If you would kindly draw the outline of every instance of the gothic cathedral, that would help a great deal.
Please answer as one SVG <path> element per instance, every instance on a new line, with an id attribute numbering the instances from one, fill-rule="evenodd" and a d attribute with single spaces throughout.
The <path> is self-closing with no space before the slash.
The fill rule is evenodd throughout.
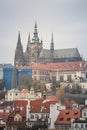
<path id="1" fill-rule="evenodd" d="M 32 40 L 31 42 L 30 35 L 29 33 L 28 41 L 27 45 L 26 50 L 27 51 L 23 52 L 23 47 L 21 41 L 20 33 L 19 32 L 18 39 L 18 40 L 16 48 L 14 60 L 14 64 L 16 67 L 19 66 L 25 66 L 25 65 L 27 66 L 39 63 L 44 64 L 51 62 L 51 63 L 56 62 L 62 62 L 81 61 L 82 59 L 77 48 L 61 49 L 54 50 L 54 45 L 53 36 L 53 32 L 52 35 L 50 46 L 50 49 L 45 49 L 43 48 L 43 44 L 42 40 L 39 39 L 38 34 L 37 28 L 37 24 L 35 23 L 34 31 Z"/>

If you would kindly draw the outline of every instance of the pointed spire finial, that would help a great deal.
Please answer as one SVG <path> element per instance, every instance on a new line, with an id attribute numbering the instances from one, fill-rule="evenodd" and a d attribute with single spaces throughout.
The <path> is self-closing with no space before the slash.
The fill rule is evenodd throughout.
<path id="1" fill-rule="evenodd" d="M 54 42 L 53 37 L 53 33 L 52 31 L 51 43 L 50 49 L 53 50 L 54 50 Z"/>
<path id="2" fill-rule="evenodd" d="M 35 20 L 35 23 L 34 31 L 33 35 L 34 33 L 32 41 L 35 42 L 39 42 L 39 39 L 37 29 L 37 24 Z"/>
<path id="3" fill-rule="evenodd" d="M 17 46 L 21 46 L 21 42 L 20 31 L 18 33 L 18 39 Z"/>

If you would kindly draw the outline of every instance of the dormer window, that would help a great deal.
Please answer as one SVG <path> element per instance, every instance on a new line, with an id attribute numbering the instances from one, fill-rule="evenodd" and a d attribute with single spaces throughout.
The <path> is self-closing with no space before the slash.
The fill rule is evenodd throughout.
<path id="1" fill-rule="evenodd" d="M 60 118 L 60 121 L 63 121 L 64 118 Z"/>
<path id="2" fill-rule="evenodd" d="M 66 112 L 66 116 L 67 115 L 71 112 L 67 111 L 69 112 Z"/>
<path id="3" fill-rule="evenodd" d="M 77 115 L 78 113 L 79 112 L 75 112 L 74 115 Z"/>

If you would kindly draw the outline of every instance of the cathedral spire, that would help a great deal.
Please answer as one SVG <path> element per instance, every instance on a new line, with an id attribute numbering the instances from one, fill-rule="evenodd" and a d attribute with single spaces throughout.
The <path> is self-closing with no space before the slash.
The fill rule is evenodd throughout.
<path id="1" fill-rule="evenodd" d="M 51 43 L 50 50 L 54 50 L 54 44 L 53 35 L 53 31 L 52 34 Z"/>
<path id="2" fill-rule="evenodd" d="M 17 46 L 21 46 L 21 42 L 20 31 L 18 34 L 18 39 Z"/>
<path id="3" fill-rule="evenodd" d="M 34 34 L 33 32 L 33 37 L 32 41 L 35 42 L 39 42 L 38 32 L 37 31 L 37 23 L 35 21 Z"/>
<path id="4" fill-rule="evenodd" d="M 24 64 L 24 60 L 23 49 L 22 43 L 21 42 L 20 33 L 19 31 L 18 38 L 15 54 L 14 65 L 17 66 L 23 65 Z"/>

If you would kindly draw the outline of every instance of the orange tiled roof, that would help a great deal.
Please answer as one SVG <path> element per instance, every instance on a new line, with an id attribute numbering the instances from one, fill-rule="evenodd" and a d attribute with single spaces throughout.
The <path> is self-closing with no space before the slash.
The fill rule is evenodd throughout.
<path id="1" fill-rule="evenodd" d="M 56 121 L 55 124 L 56 125 L 70 125 L 71 123 L 71 119 L 80 119 L 81 114 L 80 110 L 73 110 L 70 109 L 66 110 L 61 110 L 59 116 L 58 116 Z"/>
<path id="2" fill-rule="evenodd" d="M 48 66 L 49 66 L 51 70 L 65 71 L 74 70 L 82 70 L 87 69 L 86 61 L 80 61 L 76 62 L 67 62 L 53 63 L 49 63 Z"/>
<path id="3" fill-rule="evenodd" d="M 50 70 L 50 67 L 48 65 L 42 64 L 36 64 L 38 65 L 33 65 L 32 68 L 32 70 Z"/>
<path id="4" fill-rule="evenodd" d="M 27 89 L 23 89 L 19 92 L 24 94 L 29 93 L 29 90 Z"/>
<path id="5" fill-rule="evenodd" d="M 14 108 L 21 107 L 22 106 L 26 108 L 28 101 L 24 100 L 15 100 L 14 103 Z"/>
<path id="6" fill-rule="evenodd" d="M 44 102 L 44 101 L 40 99 L 41 100 L 32 100 L 30 103 L 31 108 L 30 109 L 31 113 L 50 113 L 50 104 L 56 104 L 58 102 L 56 101 L 48 101 Z"/>
<path id="7" fill-rule="evenodd" d="M 51 101 L 58 101 L 57 97 L 52 95 L 48 95 L 47 94 L 46 99 L 49 99 Z"/>
<path id="8" fill-rule="evenodd" d="M 29 66 L 18 66 L 18 70 L 19 69 L 31 68 L 33 70 L 45 70 L 56 71 L 54 70 L 63 71 L 75 70 L 79 70 L 77 71 L 82 70 L 83 70 L 87 69 L 87 62 L 85 61 L 76 61 L 78 62 L 74 61 L 76 62 L 64 62 L 52 63 L 44 64 L 40 64 Z"/>

